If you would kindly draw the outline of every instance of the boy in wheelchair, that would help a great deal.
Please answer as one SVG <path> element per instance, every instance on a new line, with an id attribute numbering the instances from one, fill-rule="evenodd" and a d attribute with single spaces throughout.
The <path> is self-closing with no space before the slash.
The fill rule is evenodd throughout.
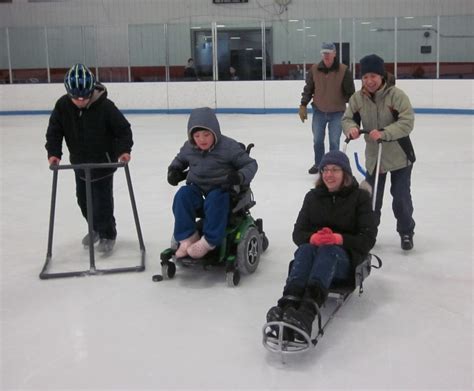
<path id="1" fill-rule="evenodd" d="M 339 151 L 331 151 L 324 156 L 319 167 L 320 174 L 315 187 L 307 193 L 293 230 L 293 240 L 298 247 L 295 253 L 281 298 L 267 313 L 267 322 L 283 322 L 291 327 L 289 332 L 283 334 L 283 339 L 310 339 L 314 320 L 335 284 L 352 280 L 357 266 L 366 260 L 376 240 L 377 229 L 374 215 L 372 211 L 370 194 L 365 190 L 360 189 L 352 174 L 350 164 L 346 155 Z"/>
<path id="2" fill-rule="evenodd" d="M 175 217 L 174 236 L 179 245 L 175 253 L 176 258 L 190 257 L 196 259 L 202 258 L 210 251 L 220 244 L 224 237 L 230 213 L 231 203 L 231 190 L 233 186 L 248 187 L 258 168 L 257 163 L 237 141 L 221 134 L 219 123 L 213 110 L 207 107 L 193 109 L 188 120 L 187 134 L 188 138 L 168 168 L 168 182 L 175 187 L 182 180 L 186 179 L 186 184 L 179 189 L 174 198 L 172 210 Z M 202 225 L 202 237 L 196 225 L 196 219 L 200 210 L 203 214 Z"/>

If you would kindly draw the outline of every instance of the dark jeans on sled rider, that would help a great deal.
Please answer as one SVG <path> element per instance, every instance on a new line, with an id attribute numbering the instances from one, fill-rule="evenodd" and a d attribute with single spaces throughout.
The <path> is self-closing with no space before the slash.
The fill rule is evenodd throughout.
<path id="1" fill-rule="evenodd" d="M 360 188 L 352 173 L 349 161 L 346 155 L 339 151 L 331 151 L 323 157 L 319 167 L 320 175 L 315 187 L 307 193 L 293 229 L 293 241 L 298 247 L 295 253 L 283 291 L 283 295 L 278 301 L 277 306 L 271 308 L 267 314 L 267 321 L 283 321 L 305 332 L 311 337 L 312 324 L 319 309 L 326 301 L 331 284 L 339 280 L 347 281 L 353 278 L 355 267 L 365 259 L 375 243 L 377 231 L 375 217 L 371 207 L 371 198 L 368 192 Z"/>

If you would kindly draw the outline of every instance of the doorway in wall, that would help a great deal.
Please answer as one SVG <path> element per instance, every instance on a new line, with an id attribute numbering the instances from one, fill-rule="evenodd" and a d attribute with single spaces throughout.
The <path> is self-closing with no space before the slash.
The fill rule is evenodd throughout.
<path id="1" fill-rule="evenodd" d="M 340 62 L 350 67 L 350 44 L 347 42 L 343 42 L 342 45 L 342 58 L 343 59 L 339 58 L 340 54 L 340 46 L 339 42 L 335 42 L 337 57 L 338 57 Z"/>
<path id="2" fill-rule="evenodd" d="M 262 80 L 262 66 L 263 56 L 266 55 L 266 77 L 269 78 L 271 74 L 272 46 L 272 38 L 270 29 L 266 29 L 265 53 L 262 53 L 262 34 L 260 29 L 234 29 L 219 29 L 217 35 L 217 48 L 218 80 Z M 212 39 L 211 30 L 192 31 L 193 55 L 201 80 L 213 80 L 212 67 Z M 235 70 L 235 74 L 231 73 L 231 67 Z"/>

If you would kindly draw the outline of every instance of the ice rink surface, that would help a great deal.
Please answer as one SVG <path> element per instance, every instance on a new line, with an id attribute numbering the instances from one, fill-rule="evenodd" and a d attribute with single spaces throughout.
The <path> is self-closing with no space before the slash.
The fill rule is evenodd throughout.
<path id="1" fill-rule="evenodd" d="M 262 347 L 262 329 L 267 310 L 279 298 L 295 247 L 290 235 L 305 194 L 312 186 L 314 178 L 306 173 L 312 162 L 312 143 L 310 123 L 301 124 L 296 115 L 246 115 L 218 114 L 223 133 L 245 143 L 256 143 L 252 153 L 260 167 L 252 186 L 257 204 L 251 211 L 254 218 L 262 217 L 270 244 L 254 274 L 242 277 L 239 287 L 226 287 L 224 269 L 179 268 L 173 280 L 152 283 L 152 275 L 160 272 L 159 253 L 169 246 L 173 222 L 171 203 L 176 189 L 166 183 L 167 167 L 186 138 L 187 115 L 127 115 L 133 129 L 135 142 L 130 168 L 147 254 L 145 272 L 40 281 L 39 276 L 46 254 L 52 177 L 44 147 L 48 116 L 0 116 L 1 158 L 1 390 L 100 390 L 191 389 L 195 390 L 334 389 L 360 390 L 425 389 L 470 390 L 473 386 L 473 271 L 473 192 L 473 116 L 417 115 L 412 138 L 418 159 L 413 169 L 412 184 L 416 223 L 415 248 L 410 252 L 401 251 L 392 211 L 388 186 L 377 243 L 373 250 L 385 263 L 365 281 L 363 296 L 353 295 L 332 321 L 316 348 L 302 355 L 289 357 L 285 363 Z M 60 171 L 51 272 L 88 269 L 89 259 L 80 242 L 88 228 L 76 205 L 72 171 Z M 139 265 L 140 254 L 123 169 L 115 174 L 115 202 L 118 236 L 114 255 L 96 260 L 98 267 Z M 363 155 L 364 142 L 360 140 L 348 144 L 348 153 L 355 171 L 353 152 Z"/>

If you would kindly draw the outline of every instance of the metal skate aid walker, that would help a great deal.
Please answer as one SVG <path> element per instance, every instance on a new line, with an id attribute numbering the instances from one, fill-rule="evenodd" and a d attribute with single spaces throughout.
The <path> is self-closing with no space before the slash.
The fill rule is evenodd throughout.
<path id="1" fill-rule="evenodd" d="M 265 348 L 271 352 L 280 354 L 282 362 L 285 363 L 285 356 L 289 354 L 295 354 L 304 352 L 315 346 L 323 335 L 327 326 L 339 310 L 348 300 L 357 287 L 359 288 L 359 298 L 363 292 L 363 282 L 370 274 L 372 268 L 378 269 L 382 267 L 382 261 L 376 254 L 369 254 L 355 269 L 354 277 L 351 281 L 347 281 L 343 284 L 331 285 L 327 301 L 331 299 L 335 300 L 335 305 L 332 305 L 323 318 L 322 308 L 317 308 L 316 321 L 317 319 L 317 333 L 314 338 L 310 335 L 302 330 L 284 321 L 274 321 L 265 323 L 262 330 L 263 334 L 263 344 Z M 381 140 L 378 140 L 378 153 L 376 167 L 376 174 L 380 169 L 380 165 L 382 149 L 382 145 Z M 375 182 L 374 189 L 372 193 L 372 209 L 375 210 L 375 204 L 378 181 L 378 173 L 375 177 Z M 351 139 L 347 137 L 344 143 L 343 152 L 346 153 L 347 146 Z M 366 174 L 360 166 L 356 156 L 358 170 L 366 177 Z M 372 258 L 376 259 L 378 265 L 372 265 Z M 368 134 L 367 131 L 361 130 L 359 133 Z"/>
<path id="2" fill-rule="evenodd" d="M 39 277 L 41 279 L 49 279 L 67 277 L 73 277 L 119 273 L 128 272 L 140 272 L 145 270 L 145 262 L 146 252 L 139 221 L 131 179 L 128 164 L 121 162 L 116 163 L 94 163 L 63 165 L 51 165 L 50 168 L 53 172 L 52 189 L 49 228 L 47 252 L 45 263 Z M 97 269 L 95 263 L 93 224 L 92 192 L 91 179 L 91 170 L 98 168 L 124 168 L 133 213 L 139 244 L 141 256 L 139 265 L 137 266 L 102 269 Z M 52 258 L 52 252 L 55 212 L 58 175 L 59 170 L 71 170 L 83 170 L 85 174 L 86 190 L 87 213 L 89 245 L 89 251 L 90 265 L 89 270 L 51 273 L 48 271 Z"/>

